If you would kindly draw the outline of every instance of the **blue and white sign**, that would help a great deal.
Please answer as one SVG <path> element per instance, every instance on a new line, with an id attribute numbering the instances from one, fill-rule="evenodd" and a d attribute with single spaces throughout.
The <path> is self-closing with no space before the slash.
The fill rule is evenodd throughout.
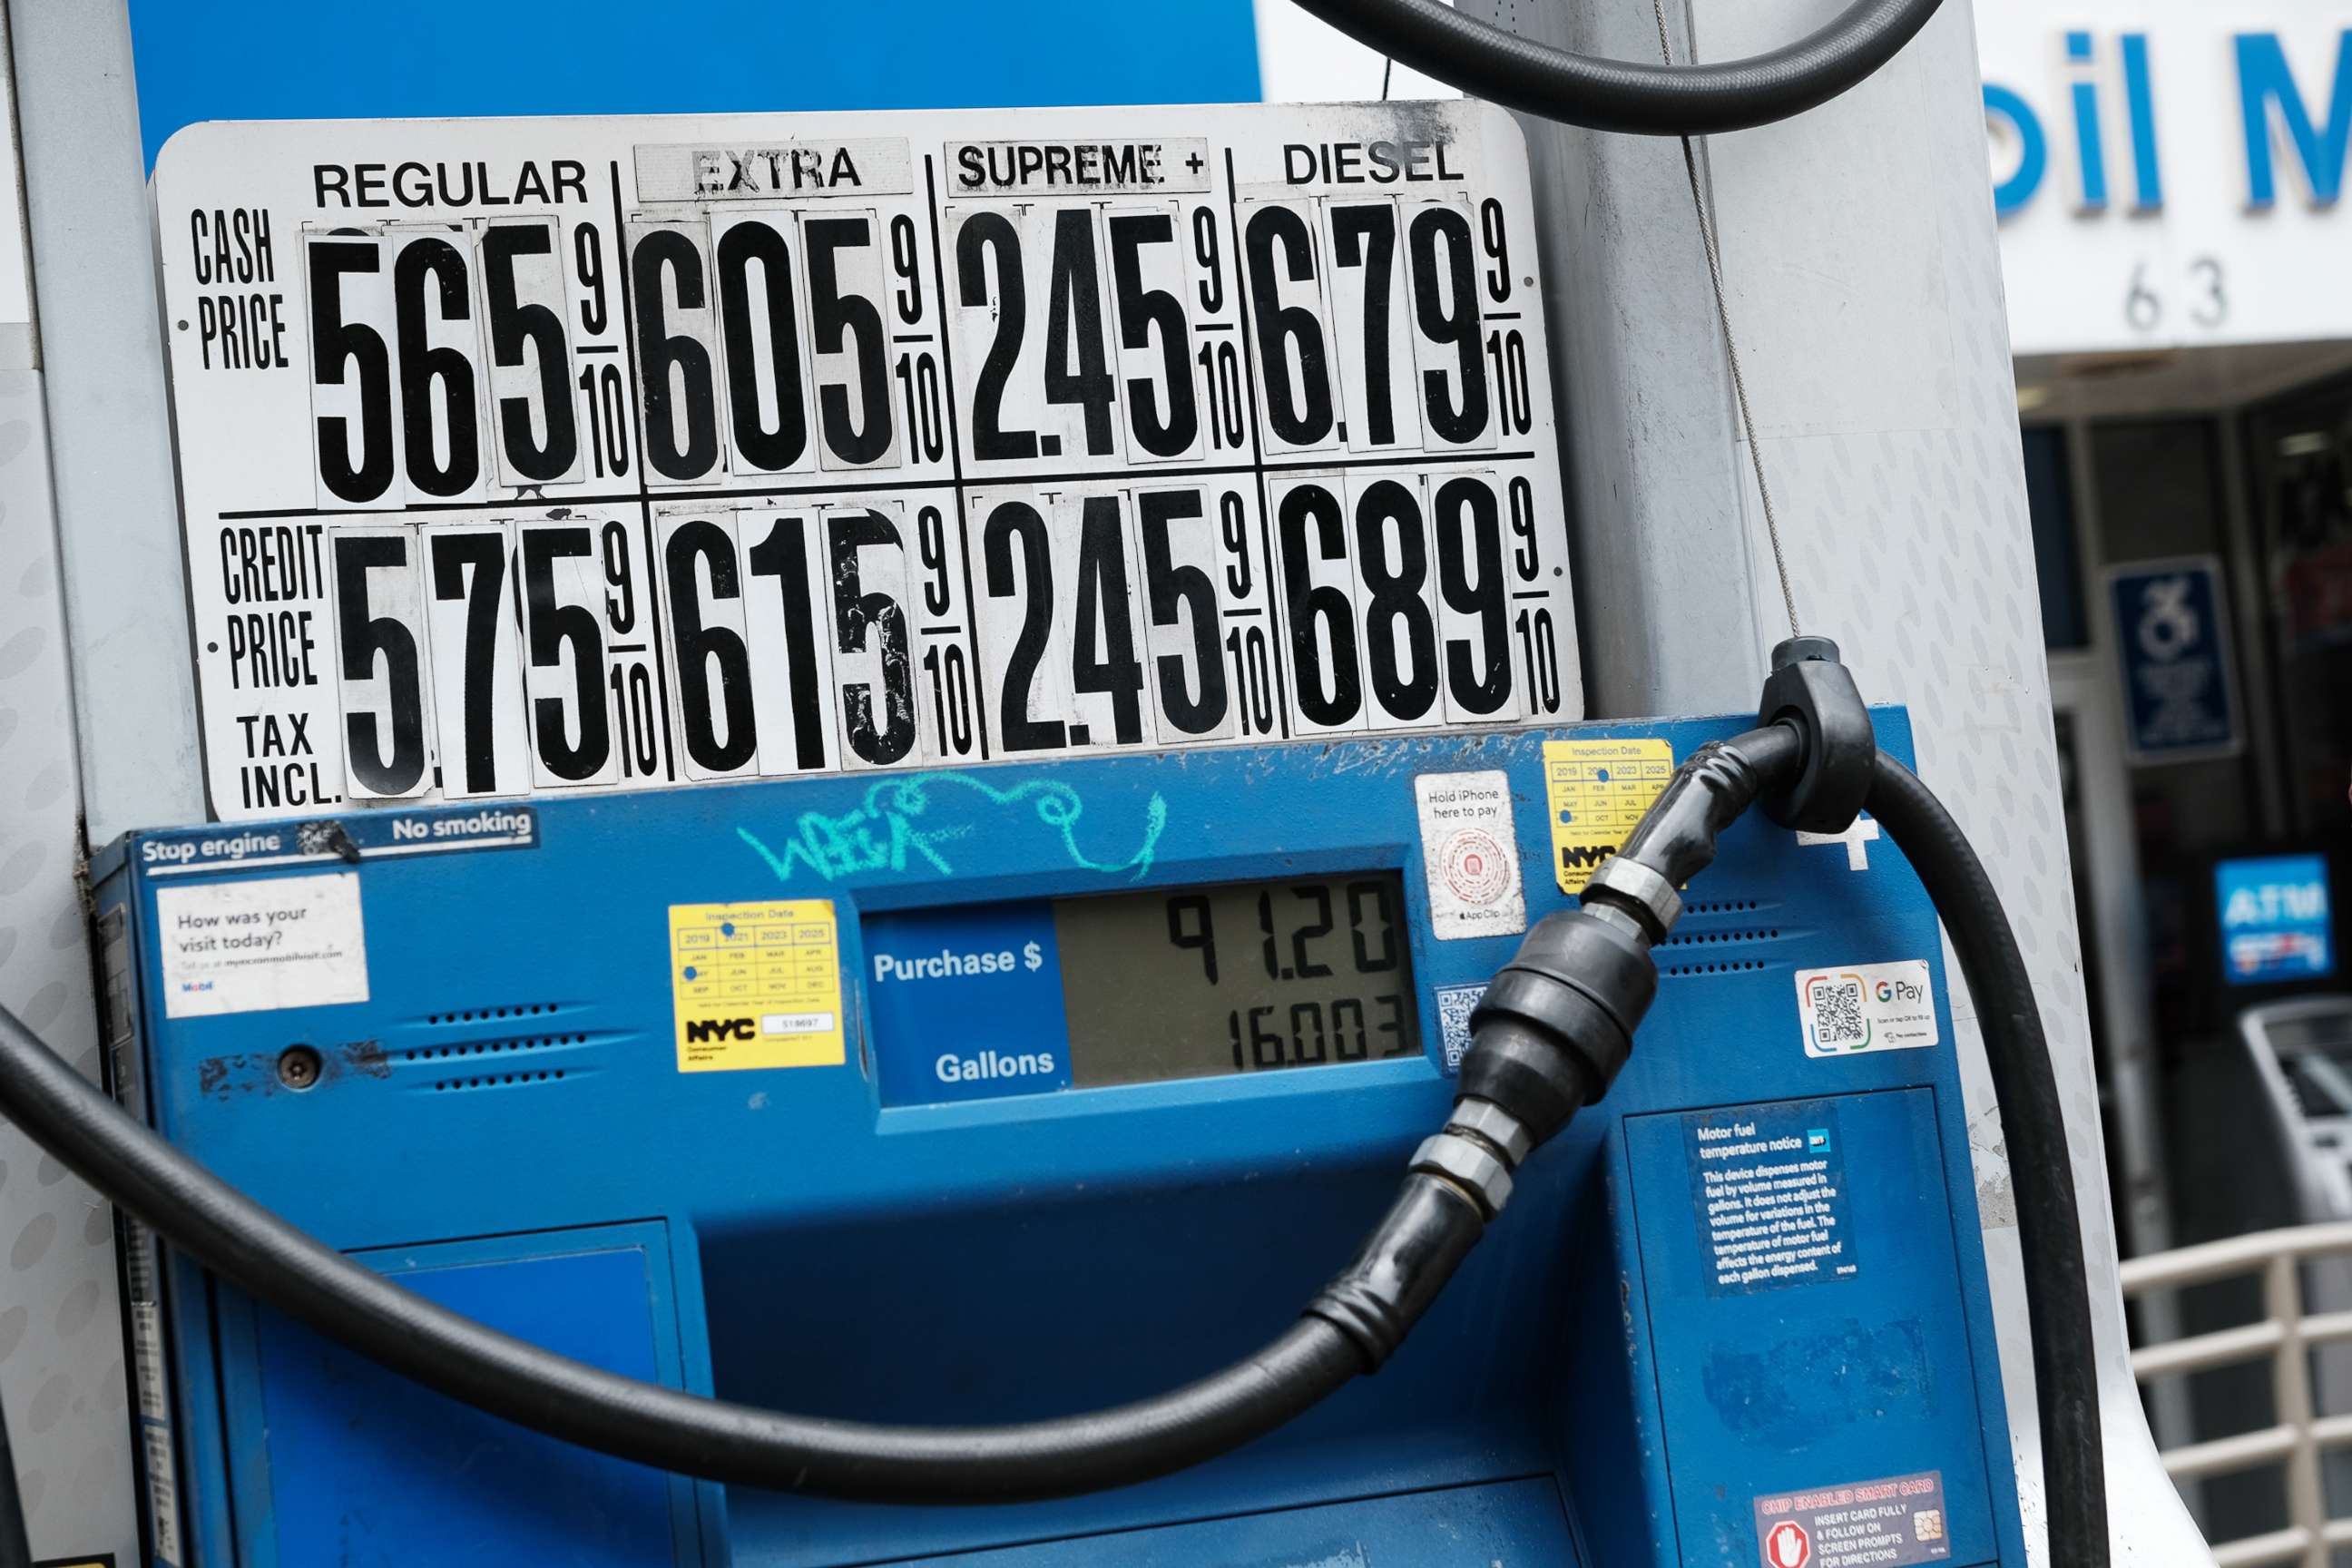
<path id="1" fill-rule="evenodd" d="M 1069 1088 L 1071 1076 L 1061 969 L 1051 905 L 1041 901 L 876 915 L 864 921 L 866 1013 L 885 1104 L 925 1104 L 1048 1092 Z"/>
<path id="2" fill-rule="evenodd" d="M 2107 583 L 2124 687 L 2128 747 L 2135 763 L 2193 760 L 2233 752 L 2241 740 L 2220 562 L 2213 556 L 2129 564 L 2109 570 Z"/>
<path id="3" fill-rule="evenodd" d="M 2223 860 L 2215 867 L 2215 885 L 2225 979 L 2231 984 L 2267 984 L 2326 977 L 2336 970 L 2327 861 L 2317 853 Z"/>

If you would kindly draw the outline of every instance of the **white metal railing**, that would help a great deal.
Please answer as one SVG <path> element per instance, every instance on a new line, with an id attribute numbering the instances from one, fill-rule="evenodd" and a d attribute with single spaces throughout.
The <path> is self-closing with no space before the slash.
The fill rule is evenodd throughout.
<path id="1" fill-rule="evenodd" d="M 2260 1276 L 2265 1317 L 2258 1321 L 2136 1348 L 2131 1358 L 2135 1376 L 2143 1385 L 2158 1379 L 2267 1361 L 2271 1371 L 2274 1426 L 2168 1448 L 2161 1454 L 2167 1471 L 2186 1490 L 2203 1479 L 2274 1465 L 2284 1468 L 2289 1525 L 2279 1531 L 2213 1544 L 2218 1568 L 2258 1568 L 2276 1564 L 2328 1568 L 2332 1548 L 2352 1545 L 2352 1520 L 2329 1517 L 2322 1468 L 2323 1453 L 2352 1447 L 2352 1412 L 2318 1413 L 2315 1405 L 2310 1355 L 2318 1347 L 2352 1341 L 2352 1310 L 2306 1314 L 2301 1270 L 2311 1260 L 2352 1256 L 2352 1223 L 2334 1223 L 2257 1233 L 2126 1260 L 2120 1272 L 2126 1299 L 2218 1281 Z"/>

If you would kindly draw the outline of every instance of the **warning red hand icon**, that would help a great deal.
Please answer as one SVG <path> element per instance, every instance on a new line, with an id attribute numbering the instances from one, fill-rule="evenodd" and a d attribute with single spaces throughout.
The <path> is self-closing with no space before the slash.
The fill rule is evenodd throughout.
<path id="1" fill-rule="evenodd" d="M 1807 1531 L 1794 1521 L 1782 1521 L 1772 1528 L 1767 1534 L 1764 1544 L 1764 1559 L 1768 1568 L 1804 1568 L 1811 1562 L 1811 1544 Z"/>

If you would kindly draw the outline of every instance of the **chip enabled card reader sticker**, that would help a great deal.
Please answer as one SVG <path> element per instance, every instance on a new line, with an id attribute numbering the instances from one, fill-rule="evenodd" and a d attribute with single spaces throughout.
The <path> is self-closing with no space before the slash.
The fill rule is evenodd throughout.
<path id="1" fill-rule="evenodd" d="M 1547 741 L 1542 748 L 1556 880 L 1563 893 L 1580 894 L 1596 868 L 1614 853 L 1667 784 L 1675 766 L 1671 742 L 1662 738 Z"/>
<path id="2" fill-rule="evenodd" d="M 669 906 L 669 949 L 679 1072 L 696 1072 L 842 1065 L 845 1060 L 835 910 L 830 900 L 808 900 Z"/>
<path id="3" fill-rule="evenodd" d="M 1948 1560 L 1951 1551 L 1949 1522 L 1941 1472 L 1928 1472 L 1759 1497 L 1752 1500 L 1759 1547 L 1766 1568 L 1906 1568 Z"/>

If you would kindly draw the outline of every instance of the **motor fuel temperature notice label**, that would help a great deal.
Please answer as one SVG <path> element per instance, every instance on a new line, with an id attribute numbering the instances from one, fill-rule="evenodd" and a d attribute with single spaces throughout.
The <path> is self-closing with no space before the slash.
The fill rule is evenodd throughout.
<path id="1" fill-rule="evenodd" d="M 1859 1273 L 1836 1107 L 1825 1100 L 1693 1113 L 1684 1118 L 1686 1151 L 1707 1292 L 1712 1296 L 1753 1293 L 1853 1277 Z"/>
<path id="2" fill-rule="evenodd" d="M 208 124 L 180 132 L 159 155 L 154 182 L 207 783 L 215 814 L 235 820 L 360 805 L 507 798 L 1300 740 L 1552 725 L 1581 716 L 1570 564 L 1525 145 L 1503 110 L 1458 102 Z"/>
<path id="3" fill-rule="evenodd" d="M 1755 1498 L 1756 1528 L 1764 1568 L 1904 1568 L 1948 1560 L 1952 1551 L 1941 1472 L 1928 1472 Z"/>

